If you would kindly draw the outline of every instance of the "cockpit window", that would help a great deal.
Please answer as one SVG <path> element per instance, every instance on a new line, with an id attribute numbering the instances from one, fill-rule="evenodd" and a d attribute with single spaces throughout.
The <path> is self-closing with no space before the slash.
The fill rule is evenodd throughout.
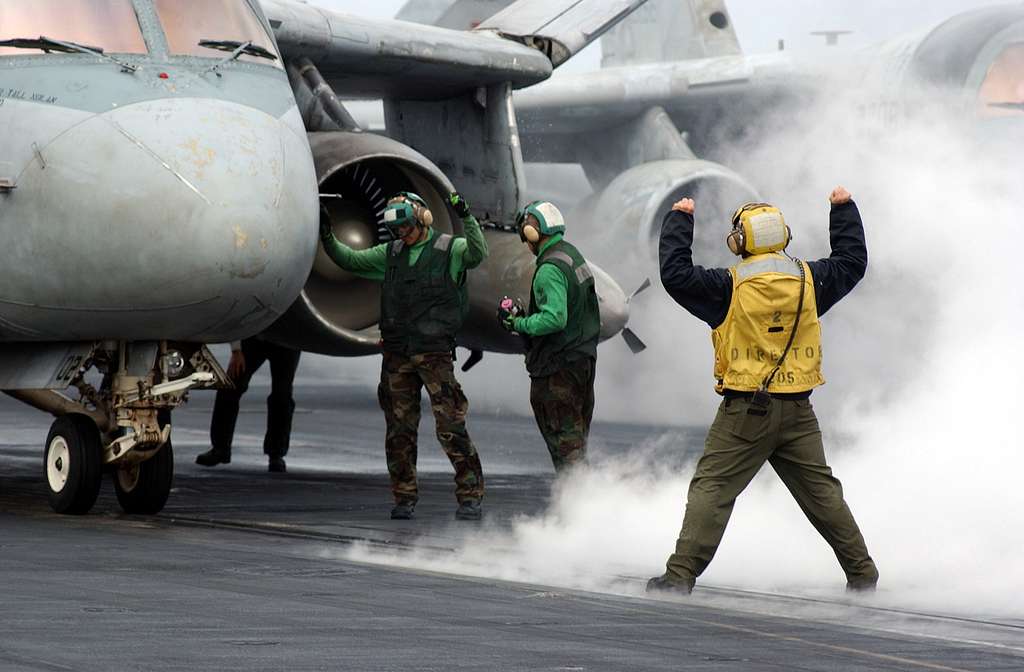
<path id="1" fill-rule="evenodd" d="M 167 39 L 171 54 L 196 56 L 221 59 L 232 51 L 223 45 L 230 43 L 243 44 L 248 42 L 277 56 L 277 52 L 268 33 L 246 0 L 155 0 L 155 5 L 160 17 Z M 248 53 L 241 53 L 239 60 L 268 64 L 275 63 L 280 67 L 280 59 L 273 60 Z M 209 44 L 220 43 L 220 48 L 199 45 L 201 41 Z"/>
<path id="2" fill-rule="evenodd" d="M 1015 44 L 1004 50 L 991 66 L 980 90 L 979 97 L 982 115 L 990 117 L 1018 115 L 1024 114 L 1024 44 Z"/>
<path id="3" fill-rule="evenodd" d="M 8 42 L 19 46 L 0 46 L 0 56 L 15 55 L 37 55 L 41 53 L 60 53 L 60 49 L 52 49 L 38 40 L 39 36 L 100 49 L 107 53 L 146 54 L 147 48 L 131 0 L 0 0 L 0 42 Z"/>

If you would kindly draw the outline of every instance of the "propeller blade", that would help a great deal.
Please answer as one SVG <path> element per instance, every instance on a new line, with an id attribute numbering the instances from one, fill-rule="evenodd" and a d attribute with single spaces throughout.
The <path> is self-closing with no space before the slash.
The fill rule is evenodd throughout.
<path id="1" fill-rule="evenodd" d="M 470 355 L 464 364 L 461 368 L 461 372 L 467 372 L 479 363 L 483 358 L 483 351 L 479 350 L 471 350 Z"/>
<path id="2" fill-rule="evenodd" d="M 634 355 L 638 354 L 647 349 L 646 344 L 628 327 L 622 330 L 621 334 L 627 345 Z"/>
<path id="3" fill-rule="evenodd" d="M 627 299 L 628 304 L 631 300 L 642 292 L 651 287 L 652 284 L 650 278 L 647 278 L 641 285 L 638 289 L 633 292 Z"/>

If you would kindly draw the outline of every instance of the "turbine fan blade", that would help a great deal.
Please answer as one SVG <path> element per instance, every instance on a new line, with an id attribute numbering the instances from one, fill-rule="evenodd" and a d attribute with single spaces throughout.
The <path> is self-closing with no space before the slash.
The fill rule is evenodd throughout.
<path id="1" fill-rule="evenodd" d="M 627 327 L 622 330 L 621 334 L 627 345 L 634 355 L 638 354 L 646 350 L 647 346 L 632 330 Z"/>

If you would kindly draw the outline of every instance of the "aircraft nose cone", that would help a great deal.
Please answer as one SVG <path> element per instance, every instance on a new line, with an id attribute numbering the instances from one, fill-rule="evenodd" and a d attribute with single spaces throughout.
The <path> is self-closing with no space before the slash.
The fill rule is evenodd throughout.
<path id="1" fill-rule="evenodd" d="M 598 266 L 590 264 L 591 269 L 595 279 L 595 288 L 598 295 L 601 320 L 601 331 L 600 340 L 604 341 L 620 333 L 627 325 L 629 321 L 629 305 L 624 291 L 610 275 Z"/>
<path id="2" fill-rule="evenodd" d="M 50 275 L 24 292 L 39 305 L 73 308 L 82 315 L 96 312 L 95 324 L 79 326 L 78 337 L 110 335 L 130 339 L 173 338 L 219 342 L 260 331 L 291 305 L 309 274 L 316 248 L 318 197 L 314 168 L 301 121 L 276 119 L 252 108 L 215 99 L 163 99 L 120 108 L 81 123 L 40 151 L 46 167 L 36 166 L 18 200 L 33 196 L 38 208 L 25 216 L 26 230 L 23 241 L 40 258 L 60 261 L 64 272 Z"/>

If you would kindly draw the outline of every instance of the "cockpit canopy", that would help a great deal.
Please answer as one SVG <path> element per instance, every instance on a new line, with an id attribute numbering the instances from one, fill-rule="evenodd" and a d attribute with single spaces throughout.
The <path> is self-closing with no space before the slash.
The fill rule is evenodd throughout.
<path id="1" fill-rule="evenodd" d="M 1024 111 L 1024 44 L 1014 44 L 1007 47 L 993 62 L 981 87 L 979 94 L 982 115 L 991 117 L 1008 116 L 1020 116 Z"/>
<path id="2" fill-rule="evenodd" d="M 251 43 L 255 51 L 263 50 L 274 56 L 278 56 L 273 40 L 248 0 L 151 0 L 141 3 L 130 0 L 0 0 L 0 42 L 11 40 L 31 40 L 42 37 L 101 50 L 107 54 L 128 54 L 143 55 L 163 50 L 164 43 L 170 57 L 181 56 L 220 59 L 225 58 L 226 45 Z M 0 56 L 48 53 L 61 51 L 42 42 L 38 45 L 0 46 Z M 148 5 L 159 20 L 162 34 L 144 31 L 136 13 L 136 4 L 143 10 Z M 239 60 L 280 66 L 280 61 L 243 52 L 238 56 Z M 200 41 L 220 46 L 200 46 Z"/>
<path id="3" fill-rule="evenodd" d="M 0 0 L 0 41 L 44 36 L 100 49 L 107 53 L 147 54 L 147 47 L 131 0 Z M 0 55 L 22 55 L 47 51 L 43 45 L 36 50 L 10 47 L 0 47 Z"/>

